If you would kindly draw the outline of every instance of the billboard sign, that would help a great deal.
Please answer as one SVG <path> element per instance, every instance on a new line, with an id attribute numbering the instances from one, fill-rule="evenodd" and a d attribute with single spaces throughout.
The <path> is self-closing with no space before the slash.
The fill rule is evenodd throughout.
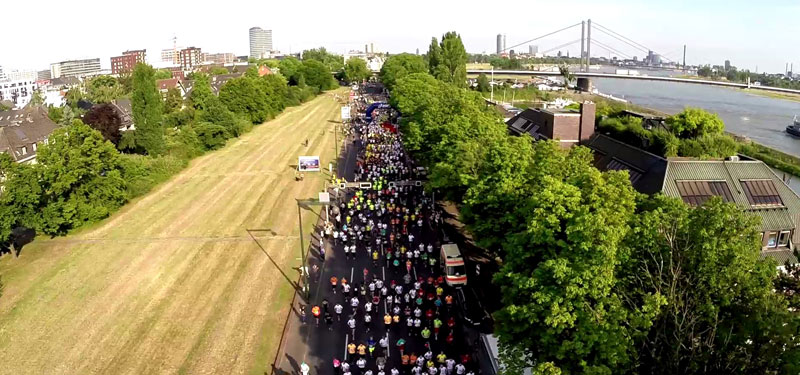
<path id="1" fill-rule="evenodd" d="M 342 106 L 341 109 L 341 119 L 344 120 L 348 120 L 351 118 L 350 113 L 351 113 L 351 109 L 350 106 Z"/>
<path id="2" fill-rule="evenodd" d="M 320 156 L 299 156 L 298 163 L 298 171 L 303 172 L 307 171 L 312 172 L 310 171 L 320 172 Z"/>

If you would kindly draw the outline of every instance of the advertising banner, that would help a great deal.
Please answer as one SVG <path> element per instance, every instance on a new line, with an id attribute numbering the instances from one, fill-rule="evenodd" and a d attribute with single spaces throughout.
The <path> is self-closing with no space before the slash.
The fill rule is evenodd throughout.
<path id="1" fill-rule="evenodd" d="M 299 156 L 298 163 L 298 171 L 303 172 L 307 171 L 312 172 L 310 171 L 320 172 L 320 156 Z"/>

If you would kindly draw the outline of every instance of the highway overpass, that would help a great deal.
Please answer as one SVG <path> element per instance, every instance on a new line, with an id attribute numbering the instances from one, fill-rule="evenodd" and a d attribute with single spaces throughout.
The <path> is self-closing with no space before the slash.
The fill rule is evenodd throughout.
<path id="1" fill-rule="evenodd" d="M 622 75 L 607 73 L 579 72 L 572 72 L 573 76 L 577 78 L 602 78 L 625 79 L 673 82 L 684 83 L 710 85 L 759 90 L 788 93 L 800 94 L 800 90 L 738 83 L 719 81 L 693 79 L 642 75 Z M 560 72 L 544 71 L 512 70 L 494 70 L 493 73 L 497 75 L 542 76 L 561 76 Z M 477 74 L 484 73 L 488 75 L 492 74 L 492 70 L 478 69 L 468 69 L 466 74 Z"/>

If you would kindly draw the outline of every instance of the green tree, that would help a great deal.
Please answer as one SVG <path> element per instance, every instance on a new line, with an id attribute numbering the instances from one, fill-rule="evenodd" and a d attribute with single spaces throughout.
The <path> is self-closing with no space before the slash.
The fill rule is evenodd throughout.
<path id="1" fill-rule="evenodd" d="M 704 135 L 710 134 L 710 135 L 723 133 L 724 128 L 724 124 L 717 114 L 711 113 L 699 108 L 688 107 L 683 111 L 673 116 L 669 116 L 666 120 L 669 129 L 676 135 L 681 138 L 693 138 Z"/>
<path id="2" fill-rule="evenodd" d="M 44 104 L 44 98 L 41 93 L 40 90 L 34 90 L 31 101 L 30 102 L 31 106 L 39 106 L 43 104 Z"/>
<path id="3" fill-rule="evenodd" d="M 280 72 L 288 81 L 290 85 L 297 86 L 301 80 L 303 64 L 297 59 L 293 57 L 288 57 L 281 60 L 278 67 Z"/>
<path id="4" fill-rule="evenodd" d="M 569 66 L 565 64 L 561 64 L 559 67 L 559 71 L 564 81 L 564 85 L 566 89 L 567 88 L 571 85 L 574 80 L 574 74 L 570 71 Z"/>
<path id="5" fill-rule="evenodd" d="M 36 228 L 40 216 L 41 198 L 43 193 L 39 178 L 40 166 L 36 164 L 31 165 L 15 163 L 7 153 L 0 153 L 0 186 L 3 190 L 0 194 L 0 244 L 9 243 L 11 250 L 17 255 L 13 242 L 9 242 L 13 230 L 19 226 Z"/>
<path id="6" fill-rule="evenodd" d="M 302 66 L 301 73 L 305 80 L 305 83 L 311 86 L 316 87 L 321 91 L 329 90 L 335 88 L 337 85 L 336 81 L 331 74 L 331 70 L 322 63 L 313 59 L 302 61 Z"/>
<path id="7" fill-rule="evenodd" d="M 236 114 L 245 118 L 255 124 L 259 124 L 265 121 L 271 115 L 271 110 L 267 101 L 266 94 L 256 83 L 259 78 L 242 77 L 230 80 L 224 84 L 220 90 L 219 99 L 229 110 Z"/>
<path id="8" fill-rule="evenodd" d="M 365 61 L 359 58 L 350 58 L 345 65 L 344 70 L 344 77 L 346 82 L 353 83 L 360 82 L 368 78 L 371 74 L 371 73 L 367 66 Z"/>
<path id="9" fill-rule="evenodd" d="M 213 67 L 210 69 L 208 74 L 213 76 L 220 75 L 229 74 L 229 72 L 227 68 L 216 66 L 218 67 Z"/>
<path id="10" fill-rule="evenodd" d="M 481 73 L 478 77 L 477 80 L 477 90 L 481 92 L 487 92 L 491 90 L 491 85 L 487 76 L 485 73 Z"/>
<path id="11" fill-rule="evenodd" d="M 588 149 L 577 147 L 567 152 L 560 150 L 556 142 L 536 143 L 530 167 L 524 172 L 531 174 L 523 195 L 514 206 L 512 214 L 523 228 L 509 228 L 503 248 L 503 266 L 495 276 L 495 282 L 500 286 L 503 308 L 496 313 L 496 330 L 506 357 L 510 353 L 522 354 L 535 366 L 547 364 L 565 373 L 614 374 L 622 372 L 633 360 L 632 330 L 646 324 L 649 305 L 639 310 L 628 309 L 613 289 L 616 283 L 615 270 L 619 257 L 619 246 L 628 230 L 628 223 L 634 211 L 634 194 L 626 173 L 597 171 L 591 164 L 592 157 Z M 509 373 L 519 373 L 519 367 Z"/>
<path id="12" fill-rule="evenodd" d="M 65 234 L 70 229 L 105 218 L 125 202 L 125 182 L 122 178 L 119 168 L 119 155 L 113 144 L 103 139 L 102 134 L 75 119 L 71 125 L 57 129 L 51 135 L 49 144 L 41 146 L 37 152 L 37 161 L 42 169 L 40 182 L 43 193 L 42 202 L 40 230 L 46 234 L 55 235 Z"/>
<path id="13" fill-rule="evenodd" d="M 433 76 L 438 78 L 438 70 L 443 61 L 441 47 L 438 42 L 436 37 L 433 37 L 429 46 L 429 49 L 426 55 L 429 73 Z"/>
<path id="14" fill-rule="evenodd" d="M 78 108 L 78 102 L 83 98 L 83 94 L 78 87 L 74 87 L 69 89 L 65 95 L 65 100 L 66 104 L 74 110 Z"/>
<path id="15" fill-rule="evenodd" d="M 329 52 L 323 47 L 319 47 L 321 48 L 307 50 L 303 51 L 302 56 L 303 61 L 314 60 L 321 62 L 327 67 L 330 73 L 339 72 L 343 69 L 344 63 L 343 57 Z"/>
<path id="16" fill-rule="evenodd" d="M 154 76 L 154 70 L 151 66 L 139 63 L 135 68 L 133 74 L 133 90 L 131 99 L 132 105 L 132 117 L 136 128 L 135 133 L 135 139 L 136 147 L 142 150 L 149 155 L 159 155 L 163 153 L 165 148 L 164 137 L 164 129 L 162 125 L 162 102 L 161 95 L 156 86 Z"/>
<path id="17" fill-rule="evenodd" d="M 71 124 L 75 117 L 75 112 L 71 106 L 65 106 L 62 111 L 61 114 L 60 121 L 57 123 L 62 126 L 68 126 Z"/>
<path id="18" fill-rule="evenodd" d="M 410 74 L 427 72 L 427 68 L 424 59 L 420 56 L 407 53 L 389 56 L 382 66 L 379 76 L 381 81 L 387 89 L 392 90 L 398 80 Z"/>
<path id="19" fill-rule="evenodd" d="M 105 75 L 100 75 L 89 80 L 86 85 L 87 91 L 87 98 L 93 103 L 109 103 L 123 95 L 123 89 L 116 78 Z"/>
<path id="20" fill-rule="evenodd" d="M 183 99 L 181 93 L 179 89 L 174 87 L 167 90 L 166 97 L 164 101 L 164 113 L 167 114 L 177 111 L 181 110 L 183 106 Z"/>
<path id="21" fill-rule="evenodd" d="M 467 55 L 463 44 L 459 34 L 453 32 L 448 32 L 443 36 L 440 44 L 441 50 L 441 60 L 438 64 L 435 70 L 435 74 L 436 78 L 448 83 L 454 84 L 458 87 L 466 87 L 467 83 L 466 70 Z"/>
<path id="22" fill-rule="evenodd" d="M 797 373 L 799 344 L 795 338 L 800 317 L 789 309 L 783 297 L 774 293 L 772 281 L 776 274 L 774 261 L 762 260 L 758 218 L 716 197 L 700 208 L 691 208 L 678 199 L 658 196 L 640 204 L 643 212 L 635 217 L 625 242 L 620 271 L 621 278 L 617 290 L 634 309 L 651 299 L 662 300 L 652 326 L 637 338 L 639 360 L 638 371 L 644 374 L 713 374 L 730 373 L 759 374 Z"/>
<path id="23" fill-rule="evenodd" d="M 154 79 L 156 80 L 169 79 L 173 78 L 172 72 L 170 70 L 166 69 L 159 69 L 155 71 L 154 75 Z"/>
<path id="24" fill-rule="evenodd" d="M 209 75 L 200 73 L 195 75 L 193 87 L 190 98 L 194 109 L 198 110 L 202 110 L 206 108 L 208 102 L 212 100 L 215 96 L 211 88 Z"/>
<path id="25" fill-rule="evenodd" d="M 224 126 L 208 122 L 199 122 L 194 128 L 195 132 L 205 148 L 209 150 L 213 150 L 218 149 L 224 146 L 226 142 L 230 137 L 230 135 Z"/>

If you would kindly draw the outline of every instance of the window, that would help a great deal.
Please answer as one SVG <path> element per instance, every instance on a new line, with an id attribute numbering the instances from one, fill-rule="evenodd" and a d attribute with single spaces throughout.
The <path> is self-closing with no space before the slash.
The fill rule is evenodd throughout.
<path id="1" fill-rule="evenodd" d="M 779 236 L 778 239 L 778 246 L 785 247 L 787 247 L 789 242 L 790 236 L 791 231 L 781 231 Z"/>
<path id="2" fill-rule="evenodd" d="M 32 145 L 32 149 L 35 153 L 37 150 L 37 145 L 38 144 L 34 143 Z"/>
<path id="3" fill-rule="evenodd" d="M 689 180 L 677 180 L 676 183 L 680 196 L 684 202 L 693 206 L 700 206 L 713 196 L 720 196 L 726 202 L 732 202 L 733 198 L 729 187 L 726 181 Z"/>
<path id="4" fill-rule="evenodd" d="M 27 148 L 23 146 L 22 148 L 21 146 L 21 153 L 22 155 L 26 155 L 27 153 Z"/>
<path id="5" fill-rule="evenodd" d="M 778 233 L 776 232 L 769 232 L 768 234 L 767 247 L 769 248 L 773 248 L 777 247 L 777 239 Z"/>
<path id="6" fill-rule="evenodd" d="M 773 181 L 769 179 L 762 179 L 760 180 L 741 180 L 740 182 L 751 206 L 783 206 L 782 200 L 777 190 Z"/>

